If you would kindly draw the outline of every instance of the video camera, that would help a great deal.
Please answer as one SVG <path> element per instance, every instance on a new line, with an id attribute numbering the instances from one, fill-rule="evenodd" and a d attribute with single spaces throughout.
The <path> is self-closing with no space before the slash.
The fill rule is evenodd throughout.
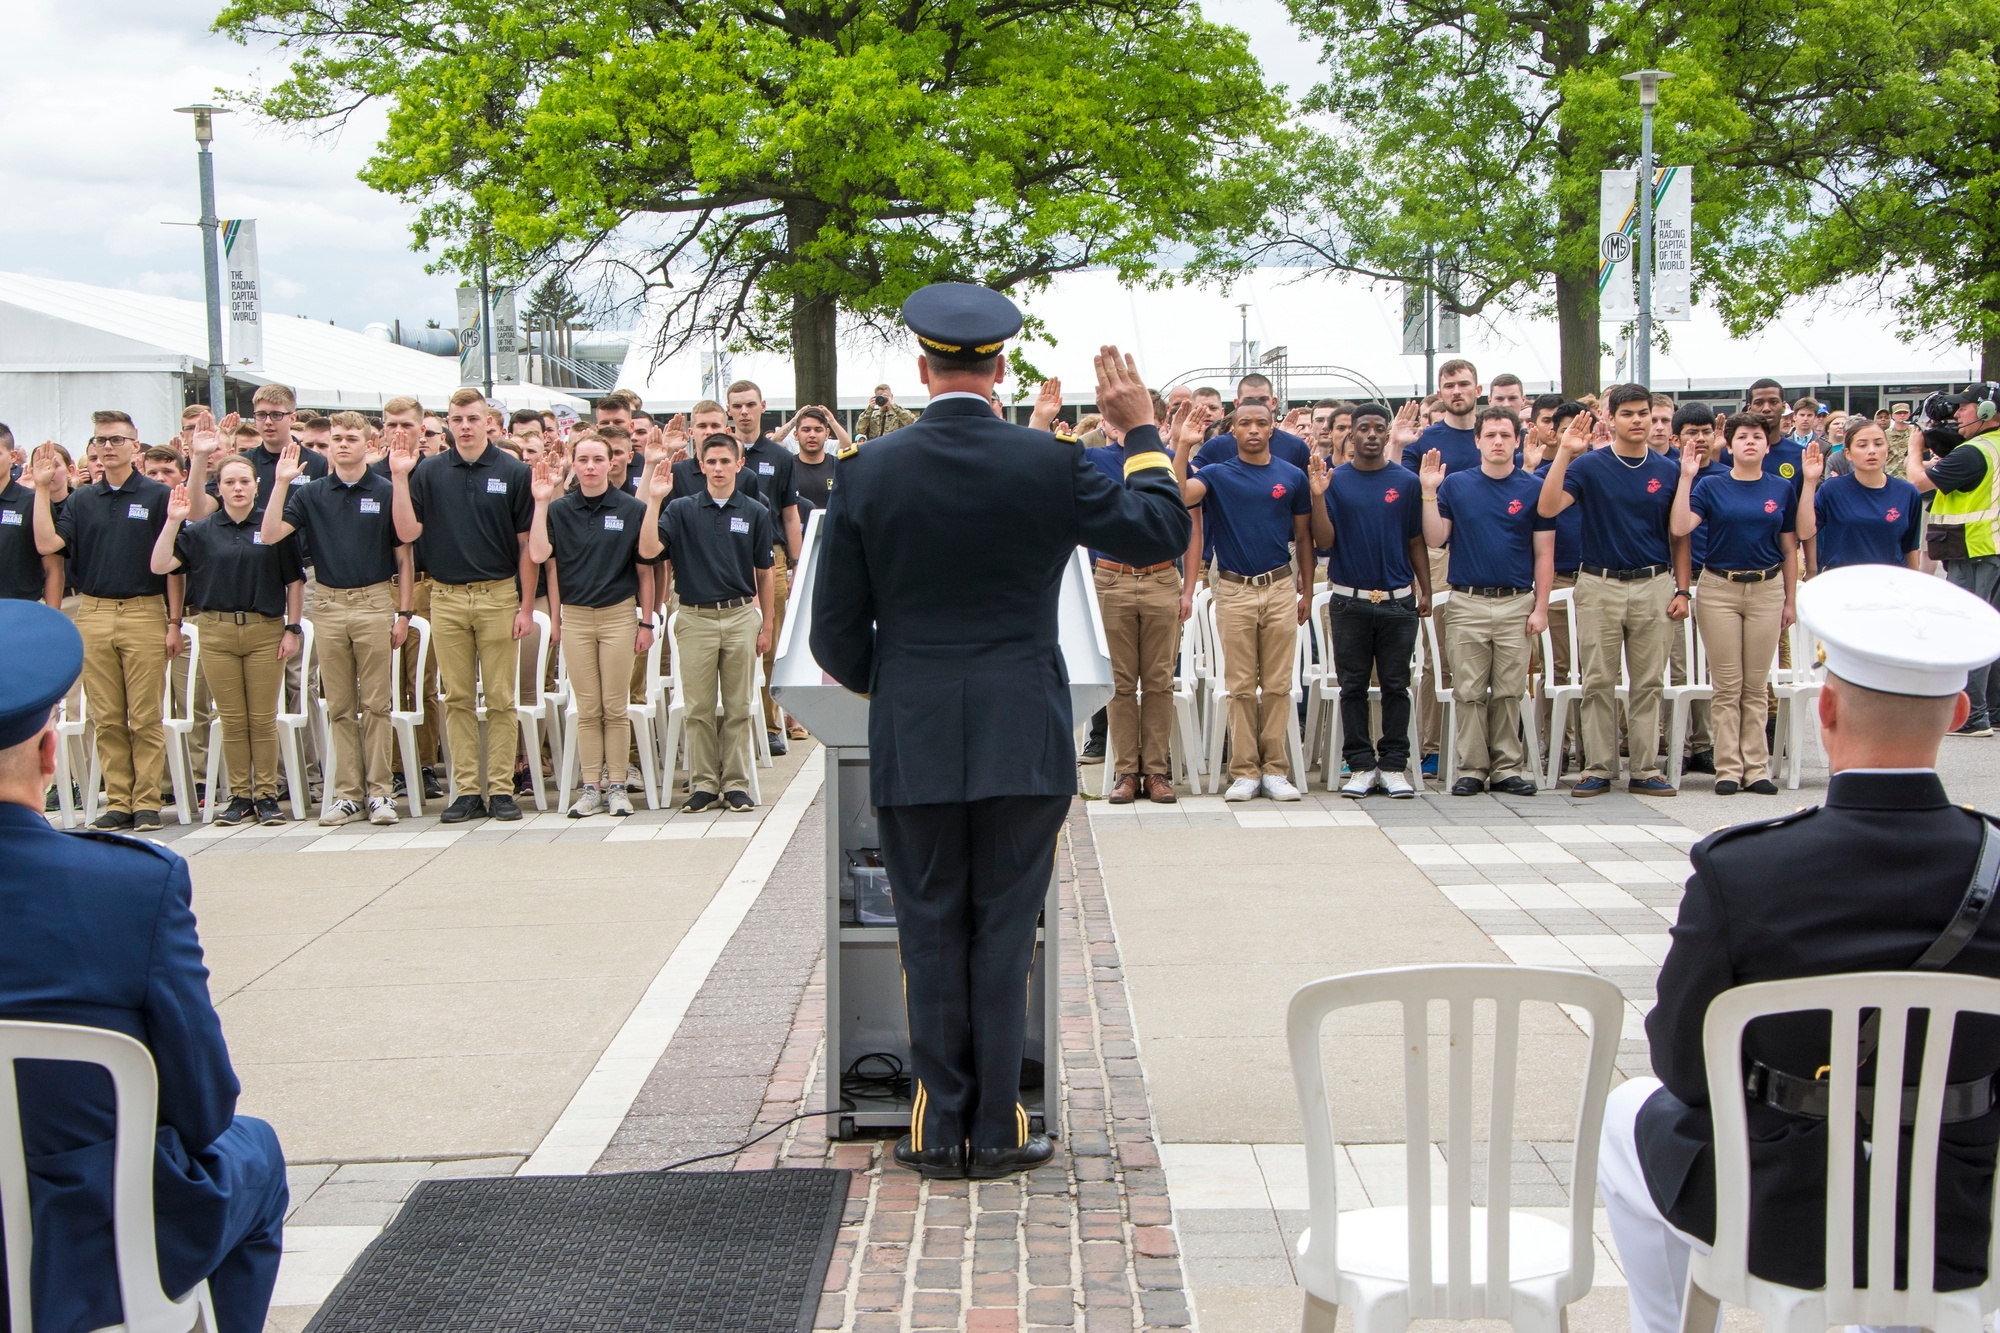
<path id="1" fill-rule="evenodd" d="M 1935 392 L 1924 399 L 1919 407 L 1919 414 L 1926 423 L 1932 426 L 1947 426 L 1955 423 L 1957 410 L 1960 405 L 1969 402 L 1977 404 L 1980 421 L 1990 420 L 2000 412 L 2000 385 L 1993 382 L 1980 382 L 1969 385 L 1962 393 Z"/>

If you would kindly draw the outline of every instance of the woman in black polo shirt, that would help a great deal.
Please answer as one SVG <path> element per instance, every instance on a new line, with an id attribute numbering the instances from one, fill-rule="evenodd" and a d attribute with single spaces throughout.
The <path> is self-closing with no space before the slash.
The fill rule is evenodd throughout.
<path id="1" fill-rule="evenodd" d="M 216 476 L 221 508 L 204 519 L 186 525 L 191 505 L 186 486 L 175 487 L 167 508 L 167 521 L 151 553 L 151 569 L 160 576 L 184 570 L 188 580 L 187 603 L 200 629 L 200 667 L 213 692 L 223 731 L 224 754 L 236 796 L 215 822 L 233 826 L 253 819 L 266 825 L 286 822 L 277 800 L 279 752 L 275 719 L 285 660 L 300 650 L 304 574 L 293 538 L 265 546 L 253 513 L 257 495 L 257 474 L 249 459 L 234 454 L 223 461 Z"/>
<path id="2" fill-rule="evenodd" d="M 593 434 L 576 442 L 573 460 L 576 488 L 563 494 L 561 475 L 547 456 L 535 466 L 531 489 L 535 507 L 529 535 L 529 557 L 539 565 L 552 562 L 556 576 L 549 581 L 551 608 L 557 620 L 577 713 L 582 790 L 568 813 L 579 819 L 603 811 L 618 817 L 633 814 L 622 779 L 631 733 L 626 709 L 635 658 L 651 649 L 655 628 L 640 606 L 652 607 L 652 565 L 638 563 L 638 547 L 645 528 L 646 504 L 609 483 L 610 459 L 607 443 Z"/>

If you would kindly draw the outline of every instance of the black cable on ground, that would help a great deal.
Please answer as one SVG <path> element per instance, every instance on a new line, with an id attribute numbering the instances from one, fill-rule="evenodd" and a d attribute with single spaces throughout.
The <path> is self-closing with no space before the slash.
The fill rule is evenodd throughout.
<path id="1" fill-rule="evenodd" d="M 731 1148 L 682 1160 L 658 1169 L 662 1171 L 671 1171 L 686 1166 L 706 1161 L 735 1155 L 754 1145 L 778 1130 L 803 1119 L 829 1115 L 826 1110 L 802 1112 L 770 1126 L 750 1140 Z"/>

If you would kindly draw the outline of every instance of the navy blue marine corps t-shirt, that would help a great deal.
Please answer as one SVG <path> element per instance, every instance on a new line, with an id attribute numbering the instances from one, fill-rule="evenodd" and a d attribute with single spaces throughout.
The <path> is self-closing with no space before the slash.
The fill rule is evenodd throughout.
<path id="1" fill-rule="evenodd" d="M 1910 482 L 1890 476 L 1879 490 L 1868 488 L 1853 474 L 1831 478 L 1815 490 L 1814 502 L 1819 564 L 1822 569 L 1868 563 L 1903 565 L 1907 554 L 1918 548 L 1922 525 L 1920 495 Z"/>
<path id="2" fill-rule="evenodd" d="M 1205 531 L 1212 531 L 1216 557 L 1221 569 L 1251 577 L 1289 563 L 1294 517 L 1308 515 L 1310 495 L 1305 472 L 1277 458 L 1255 467 L 1238 457 L 1202 469 L 1197 478 L 1208 487 L 1203 507 Z"/>
<path id="3" fill-rule="evenodd" d="M 1413 573 L 1408 556 L 1408 540 L 1421 537 L 1421 487 L 1418 475 L 1392 462 L 1374 470 L 1361 470 L 1349 463 L 1333 470 L 1325 502 L 1336 537 L 1327 562 L 1328 581 L 1364 592 L 1397 590 L 1412 585 Z"/>
<path id="4" fill-rule="evenodd" d="M 1679 478 L 1679 468 L 1649 448 L 1638 461 L 1623 459 L 1609 446 L 1579 456 L 1567 468 L 1563 487 L 1582 511 L 1581 564 L 1615 570 L 1628 570 L 1669 563 L 1671 510 Z"/>
<path id="5" fill-rule="evenodd" d="M 1582 518 L 1579 506 L 1571 504 L 1557 516 L 1554 567 L 1556 574 L 1574 576 L 1581 561 L 1581 536 Z M 1551 461 L 1545 461 L 1538 466 L 1535 474 L 1538 480 L 1545 478 L 1552 465 Z"/>
<path id="6" fill-rule="evenodd" d="M 1440 418 L 1424 430 L 1413 444 L 1405 447 L 1402 459 L 1403 466 L 1414 472 L 1419 471 L 1424 454 L 1433 449 L 1437 450 L 1449 475 L 1478 470 L 1481 461 L 1475 433 L 1471 430 L 1454 427 Z"/>
<path id="7" fill-rule="evenodd" d="M 1310 447 L 1301 437 L 1282 429 L 1274 429 L 1268 444 L 1269 452 L 1272 458 L 1289 463 L 1303 472 L 1309 467 Z M 1206 441 L 1196 452 L 1193 459 L 1193 469 L 1197 470 L 1238 457 L 1238 446 L 1233 433 L 1221 433 Z"/>
<path id="8" fill-rule="evenodd" d="M 1691 488 L 1690 509 L 1702 518 L 1702 527 L 1710 530 L 1703 563 L 1706 569 L 1737 572 L 1769 569 L 1780 564 L 1783 557 L 1779 536 L 1795 530 L 1797 497 L 1786 480 L 1768 470 L 1755 480 L 1742 481 L 1729 474 L 1703 477 Z"/>
<path id="9" fill-rule="evenodd" d="M 1448 473 L 1439 488 L 1437 499 L 1440 515 L 1454 524 L 1449 545 L 1448 581 L 1455 587 L 1497 587 L 1532 588 L 1534 580 L 1533 533 L 1556 529 L 1556 520 L 1542 518 L 1536 510 L 1542 483 L 1532 474 L 1518 468 L 1505 478 L 1491 478 L 1482 471 Z"/>

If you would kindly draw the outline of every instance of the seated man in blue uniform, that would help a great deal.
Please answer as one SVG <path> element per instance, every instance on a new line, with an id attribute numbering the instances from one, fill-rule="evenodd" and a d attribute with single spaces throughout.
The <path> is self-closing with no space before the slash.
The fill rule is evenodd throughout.
<path id="1" fill-rule="evenodd" d="M 1059 583 L 1079 544 L 1139 567 L 1170 561 L 1187 546 L 1192 526 L 1154 419 L 1152 397 L 1129 358 L 1106 346 L 1097 358 L 1099 410 L 1123 436 L 1122 485 L 1091 462 L 1075 442 L 999 420 L 988 399 L 1004 376 L 1003 344 L 1021 328 L 1021 313 L 1000 293 L 967 284 L 935 284 L 911 295 L 902 316 L 923 349 L 917 370 L 932 397 L 922 417 L 840 462 L 825 519 L 813 607 L 812 650 L 822 668 L 848 689 L 870 696 L 871 792 L 896 905 L 915 1081 L 911 1132 L 895 1149 L 897 1160 L 933 1178 L 994 1178 L 1045 1163 L 1054 1151 L 1018 1101 L 1036 920 L 1076 781 L 1073 719 L 1058 635 Z"/>
<path id="2" fill-rule="evenodd" d="M 2000 613 L 1963 589 L 1899 566 L 1859 565 L 1824 572 L 1798 592 L 1799 619 L 1824 645 L 1827 670 L 1818 716 L 1833 774 L 1824 806 L 1716 833 L 1693 847 L 1692 869 L 1646 1025 L 1657 1079 L 1630 1079 L 1607 1102 L 1598 1180 L 1627 1278 L 1632 1333 L 1679 1333 L 1689 1253 L 1714 1237 L 1717 1189 L 1702 1028 L 1709 1004 L 1721 992 L 1746 984 L 1804 976 L 1929 968 L 2000 978 L 2000 913 L 1971 891 L 1989 817 L 1951 803 L 1934 767 L 1941 739 L 1968 716 L 1967 672 L 2000 657 Z M 1830 1048 L 1829 1018 L 1822 1012 L 1774 1016 L 1754 1022 L 1745 1033 L 1751 1176 L 1748 1270 L 1755 1276 L 1801 1289 L 1824 1285 L 1827 1084 L 1818 1078 Z M 1951 1052 L 1938 1167 L 1935 1280 L 1940 1291 L 1978 1286 L 1986 1277 L 1991 1186 L 2000 1121 L 1993 1076 L 2000 1067 L 2000 1020 L 1962 1017 Z M 1901 1080 L 1914 1087 L 1922 1045 L 1914 1041 Z"/>
<path id="3" fill-rule="evenodd" d="M 81 671 L 82 640 L 63 614 L 39 603 L 0 601 L 0 643 L 7 644 L 8 670 L 0 675 L 0 1019 L 79 1025 L 119 1031 L 146 1044 L 157 1068 L 158 1096 L 153 1200 L 160 1278 L 166 1293 L 177 1300 L 203 1278 L 208 1281 L 221 1333 L 256 1333 L 262 1329 L 277 1275 L 288 1195 L 282 1151 L 269 1124 L 233 1113 L 239 1089 L 209 993 L 185 860 L 162 846 L 111 834 L 58 832 L 43 818 L 44 796 L 54 773 L 57 742 L 51 712 Z M 113 1147 L 117 1110 L 108 1073 L 92 1065 L 34 1060 L 16 1065 L 33 1216 L 32 1303 L 34 1333 L 82 1333 L 122 1322 L 112 1226 Z M 0 1329 L 6 1329 L 7 1298 L 0 1294 Z"/>

